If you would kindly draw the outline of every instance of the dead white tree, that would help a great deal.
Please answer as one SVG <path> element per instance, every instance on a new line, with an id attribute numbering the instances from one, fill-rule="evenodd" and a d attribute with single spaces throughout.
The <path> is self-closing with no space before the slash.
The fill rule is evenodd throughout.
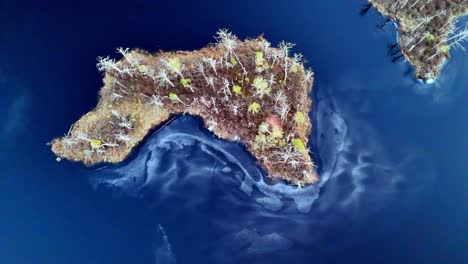
<path id="1" fill-rule="evenodd" d="M 461 50 L 465 50 L 465 48 L 463 46 L 463 42 L 468 42 L 468 24 L 467 22 L 464 29 L 457 32 L 452 36 L 449 38 L 447 42 L 450 42 L 450 46 L 461 49 Z"/>
<path id="2" fill-rule="evenodd" d="M 303 55 L 300 53 L 295 53 L 292 59 L 292 64 L 290 68 L 290 72 L 294 67 L 298 67 L 302 61 Z"/>
<path id="3" fill-rule="evenodd" d="M 287 118 L 287 116 L 290 110 L 290 107 L 287 101 L 287 97 L 286 96 L 282 90 L 280 90 L 275 94 L 274 98 L 275 102 L 275 106 L 273 106 L 272 111 L 277 114 L 280 118 L 283 123 Z"/>
<path id="4" fill-rule="evenodd" d="M 281 150 L 275 151 L 273 153 L 279 161 L 275 162 L 277 164 L 287 164 L 294 168 L 296 168 L 300 163 L 302 156 L 302 154 L 296 150 L 294 146 L 292 144 L 288 144 L 288 145 L 282 148 Z"/>
<path id="5" fill-rule="evenodd" d="M 77 143 L 75 139 L 72 139 L 71 132 L 73 128 L 73 125 L 71 125 L 67 133 L 65 134 L 63 139 L 62 140 L 63 144 L 68 148 L 71 148 L 73 146 Z"/>
<path id="6" fill-rule="evenodd" d="M 216 79 L 214 77 L 210 76 L 207 78 L 207 86 L 211 86 L 213 90 L 214 92 L 215 90 L 215 86 L 214 84 Z"/>
<path id="7" fill-rule="evenodd" d="M 100 72 L 105 72 L 111 70 L 115 70 L 118 74 L 122 74 L 124 73 L 123 69 L 119 68 L 118 63 L 114 60 L 116 59 L 112 59 L 109 57 L 98 57 L 97 61 L 98 59 L 97 67 Z"/>
<path id="8" fill-rule="evenodd" d="M 116 117 L 120 121 L 118 125 L 119 127 L 131 129 L 133 128 L 133 122 L 130 120 L 126 118 L 117 111 L 118 110 L 112 109 L 111 112 L 112 116 Z"/>
<path id="9" fill-rule="evenodd" d="M 229 96 L 231 96 L 230 82 L 225 78 L 223 78 L 223 85 L 219 91 L 218 92 L 218 93 L 222 92 L 224 96 L 223 95 L 223 100 L 226 101 L 230 100 L 229 99 Z"/>
<path id="10" fill-rule="evenodd" d="M 241 104 L 236 101 L 237 102 L 231 102 L 233 103 L 229 104 L 229 110 L 235 115 L 237 115 L 239 113 L 242 106 L 242 104 Z"/>
<path id="11" fill-rule="evenodd" d="M 269 80 L 268 78 L 268 83 L 271 89 L 271 85 L 272 87 L 275 83 L 276 85 L 276 81 L 275 79 L 276 77 L 274 73 L 271 73 L 270 76 Z"/>
<path id="12" fill-rule="evenodd" d="M 243 70 L 243 75 L 247 75 L 248 73 L 235 51 L 235 49 L 237 45 L 237 37 L 233 33 L 226 29 L 219 29 L 216 34 L 215 38 L 217 41 L 217 45 L 224 47 L 226 50 L 225 57 L 227 57 L 232 54 L 235 58 Z"/>
<path id="13" fill-rule="evenodd" d="M 275 98 L 275 103 L 278 104 L 279 102 L 286 101 L 287 99 L 287 98 L 283 91 L 281 90 L 279 90 L 275 95 L 274 100 Z"/>
<path id="14" fill-rule="evenodd" d="M 197 71 L 201 73 L 205 80 L 207 84 L 206 86 L 212 86 L 212 87 L 215 92 L 215 88 L 214 85 L 215 79 L 211 76 L 209 77 L 206 75 L 204 66 L 203 61 L 199 61 L 195 63 L 197 64 L 196 65 Z"/>
<path id="15" fill-rule="evenodd" d="M 286 121 L 287 117 L 288 114 L 290 110 L 290 106 L 286 102 L 282 102 L 278 104 L 274 106 L 273 106 L 272 110 L 279 116 L 282 122 Z"/>
<path id="16" fill-rule="evenodd" d="M 313 70 L 309 68 L 309 69 L 306 70 L 305 81 L 307 82 L 311 82 L 314 76 L 314 74 Z"/>
<path id="17" fill-rule="evenodd" d="M 184 79 L 182 72 L 184 65 L 180 63 L 180 61 L 176 58 L 170 58 L 168 59 L 161 59 L 161 61 L 166 68 L 174 72 Z"/>
<path id="18" fill-rule="evenodd" d="M 218 61 L 212 58 L 206 58 L 206 61 L 210 66 L 215 73 L 215 75 L 218 75 L 216 68 L 218 63 Z"/>
<path id="19" fill-rule="evenodd" d="M 119 132 L 119 133 L 115 135 L 116 140 L 122 142 L 127 143 L 131 141 L 133 139 L 130 136 L 122 132 Z"/>
<path id="20" fill-rule="evenodd" d="M 285 74 L 283 82 L 286 83 L 288 74 L 288 65 L 289 53 L 291 49 L 295 46 L 295 44 L 288 42 L 283 41 L 279 43 L 279 47 L 282 53 L 282 57 L 284 60 L 284 66 L 283 64 Z"/>
<path id="21" fill-rule="evenodd" d="M 211 110 L 213 110 L 217 115 L 219 112 L 219 110 L 216 104 L 216 99 L 213 97 L 211 97 L 211 107 L 212 105 Z"/>
<path id="22" fill-rule="evenodd" d="M 149 100 L 148 103 L 149 106 L 154 107 L 157 109 L 159 109 L 163 107 L 164 105 L 160 96 L 158 95 L 152 95 Z"/>
<path id="23" fill-rule="evenodd" d="M 123 128 L 132 129 L 133 129 L 133 122 L 131 120 L 124 118 L 123 118 L 118 125 Z"/>
<path id="24" fill-rule="evenodd" d="M 157 85 L 158 84 L 162 84 L 160 85 L 168 84 L 172 87 L 174 87 L 174 85 L 171 81 L 168 75 L 166 70 L 164 69 L 162 69 L 154 76 L 156 80 Z"/>
<path id="25" fill-rule="evenodd" d="M 118 100 L 124 97 L 120 94 L 116 92 L 112 92 L 114 93 L 111 93 L 110 98 L 111 102 L 117 101 Z"/>
<path id="26" fill-rule="evenodd" d="M 140 59 L 135 55 L 130 52 L 129 48 L 126 48 L 126 49 L 119 47 L 121 48 L 117 48 L 117 52 L 119 53 L 131 64 L 133 68 L 137 68 L 140 62 Z"/>
<path id="27" fill-rule="evenodd" d="M 210 108 L 211 102 L 212 101 L 208 100 L 203 96 L 200 97 L 200 102 L 203 104 L 208 108 Z"/>

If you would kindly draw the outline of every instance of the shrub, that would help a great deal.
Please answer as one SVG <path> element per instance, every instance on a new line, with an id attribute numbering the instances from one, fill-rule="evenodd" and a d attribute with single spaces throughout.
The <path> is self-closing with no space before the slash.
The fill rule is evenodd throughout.
<path id="1" fill-rule="evenodd" d="M 168 96 L 171 101 L 176 104 L 178 103 L 182 103 L 182 102 L 178 96 L 178 95 L 174 93 L 170 93 L 169 96 Z"/>
<path id="2" fill-rule="evenodd" d="M 256 103 L 258 102 L 255 102 L 251 103 L 248 107 L 248 111 L 254 114 L 258 113 L 259 112 L 261 107 L 260 104 Z"/>
<path id="3" fill-rule="evenodd" d="M 98 139 L 94 139 L 90 141 L 90 145 L 92 149 L 96 149 L 101 147 L 102 145 L 102 141 Z"/>
<path id="4" fill-rule="evenodd" d="M 188 88 L 190 87 L 191 79 L 182 78 L 180 81 L 180 83 L 184 88 Z"/>
<path id="5" fill-rule="evenodd" d="M 239 95 L 242 93 L 242 88 L 238 85 L 234 85 L 232 88 L 233 92 Z"/>
<path id="6" fill-rule="evenodd" d="M 307 150 L 302 140 L 298 138 L 294 138 L 293 140 L 292 138 L 292 142 L 297 151 L 302 153 L 306 153 L 307 151 Z"/>
<path id="7" fill-rule="evenodd" d="M 263 77 L 259 76 L 254 79 L 252 85 L 256 90 L 255 95 L 257 95 L 261 98 L 265 95 L 269 94 L 271 92 L 271 88 L 269 85 L 269 84 Z"/>

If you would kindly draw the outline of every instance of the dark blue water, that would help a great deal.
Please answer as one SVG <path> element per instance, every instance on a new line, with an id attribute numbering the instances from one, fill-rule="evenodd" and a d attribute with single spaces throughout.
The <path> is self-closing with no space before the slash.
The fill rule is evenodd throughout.
<path id="1" fill-rule="evenodd" d="M 411 69 L 406 62 L 391 63 L 385 47 L 395 42 L 395 28 L 389 24 L 382 30 L 375 29 L 384 19 L 374 11 L 361 18 L 359 11 L 364 1 L 236 1 L 231 3 L 215 1 L 145 1 L 66 4 L 62 2 L 40 4 L 35 1 L 4 1 L 0 2 L 0 133 L 0 263 L 263 263 L 466 263 L 468 248 L 467 142 L 468 55 L 456 51 L 436 83 L 426 86 L 411 79 Z M 57 163 L 46 144 L 49 140 L 66 132 L 71 124 L 96 104 L 101 78 L 95 66 L 97 56 L 113 55 L 116 47 L 136 47 L 151 50 L 197 49 L 213 41 L 214 32 L 221 27 L 228 27 L 241 38 L 263 34 L 274 44 L 284 39 L 297 43 L 295 51 L 303 53 L 316 73 L 314 89 L 314 133 L 310 136 L 314 158 L 319 161 L 322 178 L 320 185 L 298 190 L 284 184 L 266 185 L 252 158 L 240 145 L 215 139 L 196 118 L 180 117 L 156 133 L 125 163 L 97 170 L 66 162 Z"/>

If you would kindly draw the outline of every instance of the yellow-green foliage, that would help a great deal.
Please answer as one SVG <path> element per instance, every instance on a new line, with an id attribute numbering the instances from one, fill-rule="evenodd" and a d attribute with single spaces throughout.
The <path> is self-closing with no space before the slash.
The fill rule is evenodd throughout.
<path id="1" fill-rule="evenodd" d="M 235 85 L 232 87 L 232 91 L 237 94 L 239 95 L 242 94 L 242 89 L 239 85 Z"/>
<path id="2" fill-rule="evenodd" d="M 434 41 L 436 39 L 435 35 L 431 34 L 432 33 L 427 33 L 426 35 L 426 39 L 429 41 Z"/>
<path id="3" fill-rule="evenodd" d="M 287 141 L 283 138 L 278 140 L 278 145 L 279 147 L 283 147 L 287 145 Z"/>
<path id="4" fill-rule="evenodd" d="M 148 71 L 148 66 L 144 65 L 139 65 L 138 67 L 138 71 L 142 73 L 147 73 Z"/>
<path id="5" fill-rule="evenodd" d="M 231 62 L 232 66 L 236 66 L 238 64 L 237 60 L 233 57 L 230 58 L 230 64 Z"/>
<path id="6" fill-rule="evenodd" d="M 262 95 L 268 94 L 271 92 L 271 88 L 269 85 L 269 84 L 263 77 L 259 76 L 253 80 L 253 82 L 252 86 L 254 86 L 258 93 Z"/>
<path id="7" fill-rule="evenodd" d="M 298 138 L 294 138 L 293 140 L 292 138 L 292 142 L 297 151 L 302 153 L 306 153 L 307 151 L 307 150 L 302 140 Z"/>
<path id="8" fill-rule="evenodd" d="M 274 129 L 273 130 L 273 131 L 271 135 L 275 138 L 278 138 L 279 139 L 283 137 L 283 133 L 281 129 L 276 128 Z"/>
<path id="9" fill-rule="evenodd" d="M 258 149 L 259 148 L 263 149 L 268 143 L 267 138 L 265 134 L 260 134 L 256 136 L 254 145 L 254 149 Z"/>
<path id="10" fill-rule="evenodd" d="M 284 147 L 286 144 L 287 146 L 287 142 L 284 138 L 280 138 L 282 137 L 282 133 L 279 129 L 279 134 L 276 128 L 271 134 L 261 133 L 259 130 L 259 134 L 256 136 L 255 141 L 253 145 L 253 149 L 261 149 L 275 147 Z"/>
<path id="11" fill-rule="evenodd" d="M 90 141 L 90 145 L 92 149 L 96 149 L 102 146 L 102 141 L 98 139 L 94 139 Z"/>
<path id="12" fill-rule="evenodd" d="M 294 120 L 296 124 L 296 128 L 299 135 L 303 135 L 307 132 L 308 126 L 307 117 L 305 113 L 300 111 L 297 111 L 294 116 Z"/>
<path id="13" fill-rule="evenodd" d="M 259 51 L 256 51 L 255 53 L 255 57 L 256 71 L 259 72 L 263 72 L 267 67 L 268 69 L 268 65 L 264 57 L 264 56 L 263 52 Z"/>
<path id="14" fill-rule="evenodd" d="M 256 103 L 258 102 L 255 102 L 251 103 L 248 107 L 248 111 L 254 114 L 258 113 L 259 112 L 261 107 L 260 104 Z"/>
<path id="15" fill-rule="evenodd" d="M 184 88 L 188 88 L 190 87 L 191 79 L 186 78 L 182 78 L 180 81 L 180 83 Z"/>
<path id="16" fill-rule="evenodd" d="M 450 45 L 443 45 L 440 47 L 440 51 L 446 53 L 450 51 Z"/>
<path id="17" fill-rule="evenodd" d="M 170 100 L 174 103 L 179 103 L 180 101 L 180 100 L 177 94 L 173 93 L 170 93 L 168 97 L 169 97 Z"/>
<path id="18" fill-rule="evenodd" d="M 180 71 L 181 67 L 181 65 L 180 61 L 178 57 L 173 57 L 168 59 L 168 64 L 170 68 L 175 70 Z"/>
<path id="19" fill-rule="evenodd" d="M 261 134 L 264 133 L 268 133 L 269 131 L 269 126 L 266 122 L 262 122 L 259 126 L 258 132 Z"/>
<path id="20" fill-rule="evenodd" d="M 269 125 L 267 122 L 263 122 L 259 125 L 258 129 L 258 133 L 255 139 L 255 141 L 253 147 L 255 149 L 261 149 L 273 147 L 281 147 L 286 146 L 287 142 L 283 137 L 283 133 L 281 129 L 275 128 L 271 131 L 270 132 Z"/>
<path id="21" fill-rule="evenodd" d="M 298 66 L 297 65 L 293 65 L 291 69 L 292 74 L 293 73 L 297 73 L 298 71 Z"/>
<path id="22" fill-rule="evenodd" d="M 295 115 L 294 119 L 295 117 L 295 122 L 300 125 L 304 125 L 306 122 L 306 118 L 304 113 L 299 111 L 298 112 L 297 111 Z"/>

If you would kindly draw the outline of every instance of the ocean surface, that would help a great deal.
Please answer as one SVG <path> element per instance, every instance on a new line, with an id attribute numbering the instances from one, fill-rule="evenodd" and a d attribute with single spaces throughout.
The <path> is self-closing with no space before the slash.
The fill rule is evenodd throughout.
<path id="1" fill-rule="evenodd" d="M 107 1 L 66 3 L 62 1 L 20 1 L 2 0 L 0 4 L 0 191 L 0 264 L 63 264 L 270 263 L 468 263 L 468 237 L 468 53 L 455 50 L 435 84 L 427 85 L 413 79 L 411 66 L 402 59 L 392 64 L 387 47 L 396 42 L 396 28 L 389 22 L 382 30 L 376 27 L 386 20 L 373 9 L 363 17 L 358 14 L 366 1 L 313 0 L 307 1 Z M 65 161 L 57 162 L 46 143 L 67 132 L 70 125 L 96 105 L 98 92 L 102 84 L 101 75 L 95 67 L 97 56 L 117 57 L 116 47 L 142 48 L 154 52 L 161 50 L 195 50 L 215 41 L 212 36 L 220 28 L 229 28 L 241 38 L 263 35 L 274 45 L 283 40 L 296 43 L 295 52 L 302 52 L 316 75 L 312 95 L 314 106 L 310 115 L 314 125 L 310 140 L 313 158 L 319 164 L 320 184 L 299 189 L 282 183 L 271 185 L 264 182 L 264 173 L 242 145 L 218 139 L 203 127 L 203 121 L 190 115 L 176 118 L 150 136 L 128 160 L 118 165 L 90 168 Z"/>

